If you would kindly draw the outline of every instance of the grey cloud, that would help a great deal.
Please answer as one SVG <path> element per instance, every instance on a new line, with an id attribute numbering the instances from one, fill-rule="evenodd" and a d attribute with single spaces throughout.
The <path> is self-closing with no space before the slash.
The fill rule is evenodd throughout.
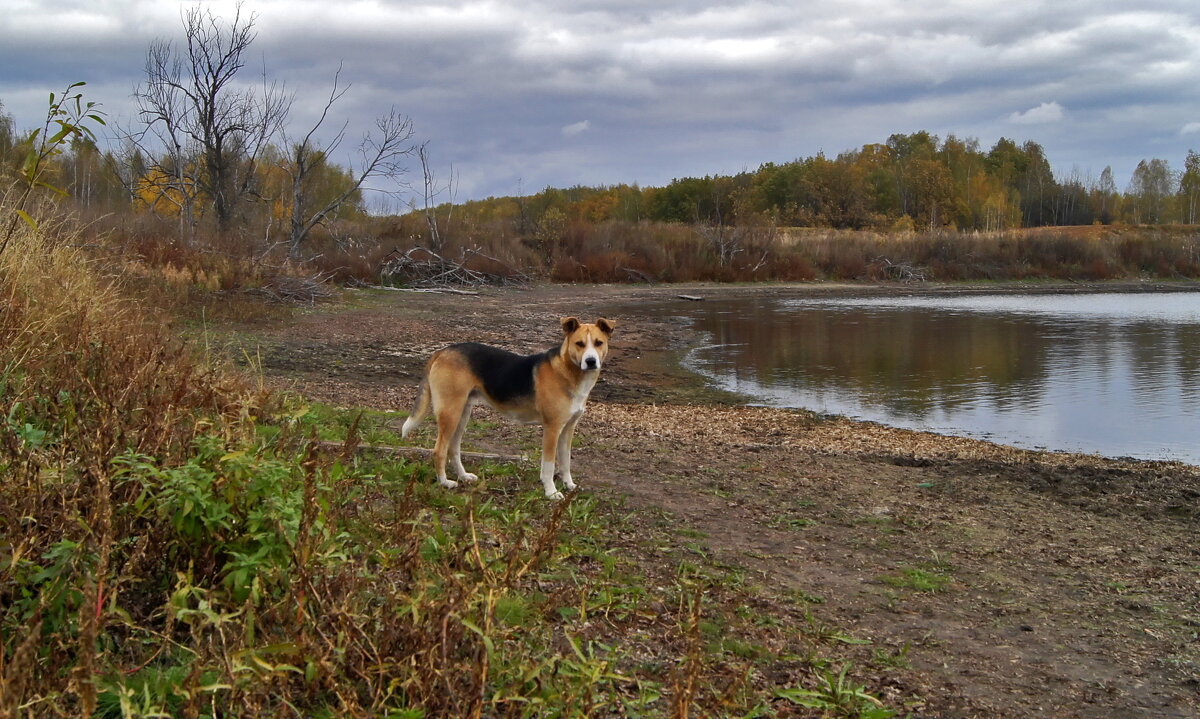
<path id="1" fill-rule="evenodd" d="M 823 151 L 829 154 L 919 129 L 979 137 L 985 146 L 1004 134 L 1041 141 L 1052 159 L 1097 169 L 1154 152 L 1181 154 L 1194 134 L 1180 135 L 1180 128 L 1200 120 L 1194 79 L 1200 70 L 1200 9 L 1188 1 L 1123 2 L 957 1 L 936 4 L 867 0 L 816 3 L 596 0 L 573 2 L 397 2 L 333 4 L 311 0 L 266 0 L 245 5 L 259 16 L 255 51 L 298 97 L 292 116 L 298 125 L 312 121 L 340 63 L 352 88 L 334 115 L 349 118 L 351 138 L 370 128 L 370 119 L 393 105 L 414 117 L 420 137 L 432 139 L 435 160 L 454 164 L 463 175 L 463 195 L 514 193 L 518 176 L 527 191 L 549 184 L 637 181 L 654 185 L 682 175 L 728 172 Z M 43 14 L 57 17 L 58 8 L 93 15 L 94 28 L 53 30 L 39 25 L 37 11 L 0 19 L 0 99 L 28 125 L 38 110 L 35 95 L 72 79 L 91 80 L 111 113 L 127 111 L 127 90 L 137 82 L 150 39 L 179 36 L 179 5 L 143 2 L 58 3 L 43 0 Z M 1006 119 L 1052 100 L 1069 110 L 1060 123 L 1013 128 Z M 562 130 L 588 119 L 587 132 L 565 134 Z M 232 3 L 213 3 L 214 12 L 227 14 Z"/>

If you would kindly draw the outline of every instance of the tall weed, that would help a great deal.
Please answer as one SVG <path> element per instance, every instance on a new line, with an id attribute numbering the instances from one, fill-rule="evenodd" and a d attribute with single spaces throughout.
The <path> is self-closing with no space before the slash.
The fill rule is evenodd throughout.
<path id="1" fill-rule="evenodd" d="M 590 520 L 569 501 L 550 507 L 531 493 L 499 505 L 435 491 L 424 467 L 355 458 L 357 422 L 346 427 L 343 451 L 328 452 L 316 442 L 322 417 L 303 408 L 283 411 L 143 315 L 78 249 L 69 233 L 53 235 L 54 218 L 45 219 L 21 232 L 0 259 L 0 548 L 0 715 L 214 716 L 295 714 L 319 716 L 583 716 L 623 706 L 640 685 L 614 668 L 623 655 L 611 646 L 573 635 L 531 605 L 527 622 L 502 623 L 496 607 L 520 603 L 537 587 L 554 585 L 541 572 L 564 551 L 559 529 L 568 523 L 582 537 Z"/>
<path id="2" fill-rule="evenodd" d="M 729 665 L 699 654 L 700 593 L 660 579 L 652 605 L 647 580 L 624 574 L 602 539 L 612 530 L 588 500 L 545 504 L 537 491 L 518 492 L 516 468 L 495 467 L 488 473 L 501 487 L 454 495 L 437 489 L 426 466 L 357 456 L 360 424 L 253 392 L 249 384 L 184 343 L 121 292 L 122 285 L 80 250 L 70 222 L 49 215 L 19 234 L 0 261 L 0 715 L 153 716 L 545 717 L 711 715 L 749 712 L 762 697 L 723 678 Z M 339 450 L 315 440 L 332 432 L 343 442 Z M 685 669 L 670 683 L 669 667 L 682 656 Z M 621 647 L 630 635 L 641 637 L 637 650 Z M 646 659 L 644 643 L 653 643 L 658 656 Z"/>

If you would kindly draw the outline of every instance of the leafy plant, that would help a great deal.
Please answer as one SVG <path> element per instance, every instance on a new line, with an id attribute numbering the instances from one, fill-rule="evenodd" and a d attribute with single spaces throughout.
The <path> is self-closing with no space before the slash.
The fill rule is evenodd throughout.
<path id="1" fill-rule="evenodd" d="M 128 455 L 114 460 L 122 468 L 117 479 L 137 483 L 142 490 L 131 507 L 169 525 L 174 531 L 163 550 L 187 560 L 199 569 L 215 571 L 235 602 L 244 601 L 255 587 L 281 579 L 290 566 L 302 534 L 310 543 L 308 561 L 336 561 L 344 557 L 333 536 L 325 532 L 324 510 L 326 486 L 318 485 L 299 463 L 285 461 L 258 445 L 229 449 L 221 438 L 204 434 L 196 440 L 195 454 L 178 467 L 158 467 L 152 458 Z"/>
<path id="2" fill-rule="evenodd" d="M 47 112 L 43 126 L 34 130 L 28 140 L 29 148 L 18 172 L 24 188 L 15 203 L 10 209 L 13 215 L 0 245 L 0 254 L 6 250 L 19 222 L 23 221 L 36 231 L 38 224 L 26 210 L 27 202 L 34 189 L 43 188 L 60 195 L 66 195 L 65 191 L 45 181 L 44 176 L 48 160 L 62 153 L 65 146 L 74 138 L 95 140 L 94 131 L 87 125 L 88 121 L 104 125 L 103 113 L 94 102 L 84 102 L 82 92 L 77 89 L 87 84 L 83 82 L 73 82 L 60 94 L 50 93 Z"/>
<path id="3" fill-rule="evenodd" d="M 818 676 L 818 686 L 814 689 L 796 687 L 779 690 L 775 696 L 796 705 L 822 711 L 826 716 L 841 717 L 848 719 L 886 719 L 895 716 L 895 711 L 888 708 L 878 699 L 866 691 L 864 685 L 855 685 L 847 676 L 850 665 L 844 664 L 836 674 L 829 670 L 822 671 Z"/>

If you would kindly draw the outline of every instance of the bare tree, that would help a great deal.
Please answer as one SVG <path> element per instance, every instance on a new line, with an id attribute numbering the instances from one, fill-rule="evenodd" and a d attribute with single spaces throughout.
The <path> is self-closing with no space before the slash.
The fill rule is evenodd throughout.
<path id="1" fill-rule="evenodd" d="M 13 116 L 4 112 L 4 107 L 2 102 L 0 102 L 0 159 L 8 158 L 15 147 L 17 141 Z M 0 165 L 0 174 L 5 168 Z"/>
<path id="2" fill-rule="evenodd" d="M 443 194 L 449 195 L 450 212 L 447 216 L 446 224 L 449 225 L 457 193 L 457 179 L 452 165 L 450 169 L 450 176 L 444 187 L 439 185 L 438 179 L 428 157 L 428 143 L 422 143 L 417 150 L 422 169 L 423 185 L 423 211 L 429 231 L 429 242 L 430 248 L 437 252 L 442 251 L 444 244 L 442 229 L 438 222 L 437 212 L 438 200 Z"/>
<path id="3" fill-rule="evenodd" d="M 235 82 L 245 63 L 245 53 L 257 35 L 253 30 L 256 16 L 243 14 L 240 3 L 231 22 L 225 23 L 206 8 L 194 7 L 184 13 L 185 47 L 178 49 L 168 41 L 155 41 L 147 55 L 145 83 L 134 91 L 144 132 L 128 134 L 140 142 L 156 138 L 163 156 L 157 175 L 170 177 L 181 208 L 182 221 L 194 224 L 195 200 L 200 194 L 210 202 L 218 230 L 223 234 L 231 230 L 240 203 L 252 193 L 258 157 L 285 121 L 292 99 L 277 84 L 264 82 L 261 90 L 256 91 Z"/>
<path id="4" fill-rule="evenodd" d="M 309 187 L 310 181 L 343 140 L 348 122 L 344 123 L 331 141 L 323 146 L 316 138 L 318 131 L 327 119 L 330 109 L 350 88 L 339 88 L 340 68 L 335 75 L 331 93 L 317 121 L 300 142 L 290 144 L 289 161 L 284 168 L 291 180 L 291 205 L 289 231 L 289 254 L 295 258 L 309 233 L 360 191 L 369 179 L 381 177 L 397 179 L 407 171 L 403 159 L 415 152 L 411 140 L 414 134 L 411 119 L 392 108 L 387 115 L 377 119 L 375 130 L 364 137 L 358 148 L 359 162 L 350 166 L 351 181 L 343 190 L 324 203 L 314 206 Z"/>
<path id="5" fill-rule="evenodd" d="M 736 255 L 744 250 L 745 231 L 743 227 L 736 227 L 726 223 L 721 189 L 714 181 L 711 186 L 712 214 L 712 221 L 707 223 L 702 220 L 698 200 L 695 210 L 695 230 L 711 247 L 716 254 L 721 267 L 729 266 Z"/>
<path id="6" fill-rule="evenodd" d="M 147 82 L 135 89 L 133 96 L 138 109 L 139 129 L 121 129 L 120 134 L 129 157 L 158 157 L 157 161 L 145 172 L 130 176 L 129 190 L 132 196 L 141 190 L 152 195 L 156 204 L 161 201 L 175 207 L 179 215 L 179 238 L 188 245 L 194 242 L 197 216 L 196 204 L 198 183 L 195 178 L 199 155 L 198 144 L 184 127 L 187 120 L 189 99 L 184 89 L 183 64 L 168 42 L 157 40 L 150 45 L 145 66 Z"/>
<path id="7" fill-rule="evenodd" d="M 1116 212 L 1116 202 L 1118 194 L 1111 166 L 1106 166 L 1103 170 L 1095 187 L 1094 192 L 1096 198 L 1098 217 L 1103 224 L 1110 224 Z"/>

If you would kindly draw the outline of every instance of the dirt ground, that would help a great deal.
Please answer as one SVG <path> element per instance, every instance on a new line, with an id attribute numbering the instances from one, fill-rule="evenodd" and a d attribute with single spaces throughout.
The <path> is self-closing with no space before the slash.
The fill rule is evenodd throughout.
<path id="1" fill-rule="evenodd" d="M 408 411 L 425 357 L 450 341 L 477 340 L 528 353 L 556 344 L 559 316 L 610 317 L 618 321 L 612 353 L 579 430 L 574 458 L 582 490 L 619 503 L 635 516 L 667 516 L 724 562 L 745 568 L 765 588 L 823 599 L 814 611 L 853 634 L 907 658 L 896 671 L 924 700 L 921 717 L 1195 717 L 1200 707 L 1200 468 L 1174 463 L 1118 461 L 1083 455 L 1035 452 L 787 410 L 741 406 L 673 362 L 696 338 L 668 315 L 679 294 L 885 292 L 900 288 L 812 286 L 682 287 L 547 286 L 482 290 L 476 295 L 369 290 L 348 291 L 344 300 L 238 335 L 258 348 L 269 381 L 335 405 Z M 467 434 L 468 449 L 536 455 L 537 429 L 503 423 Z M 955 287 L 928 291 L 967 292 L 972 288 Z"/>

